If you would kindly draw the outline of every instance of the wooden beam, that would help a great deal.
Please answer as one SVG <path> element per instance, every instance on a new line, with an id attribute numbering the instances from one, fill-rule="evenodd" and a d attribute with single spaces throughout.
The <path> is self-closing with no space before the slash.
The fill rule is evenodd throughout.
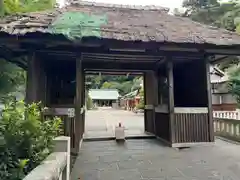
<path id="1" fill-rule="evenodd" d="M 130 70 L 140 71 L 153 70 L 155 66 L 155 64 L 153 63 L 126 63 L 120 62 L 122 63 L 112 62 L 107 62 L 91 61 L 89 62 L 83 62 L 83 68 L 86 69 L 98 69 L 113 70 L 115 69 L 127 71 Z"/>
<path id="2" fill-rule="evenodd" d="M 98 72 L 100 72 L 104 75 L 121 75 L 126 76 L 127 74 L 136 76 L 140 76 L 143 75 L 143 72 L 129 71 L 130 72 L 126 71 L 128 72 L 124 71 L 107 71 L 103 69 L 104 70 L 94 70 L 90 69 L 92 70 L 87 70 L 85 71 L 85 75 L 98 75 Z"/>
<path id="3" fill-rule="evenodd" d="M 152 58 L 156 57 L 156 58 L 160 59 L 160 57 L 164 56 L 181 57 L 187 57 L 192 58 L 199 57 L 203 58 L 203 53 L 198 51 L 194 52 L 189 51 L 186 49 L 185 51 L 181 51 L 181 48 L 178 52 L 178 49 L 174 49 L 171 51 L 167 51 L 161 50 L 154 52 L 143 52 L 115 51 L 109 51 L 108 49 L 104 48 L 90 48 L 82 47 L 62 46 L 64 47 L 52 48 L 48 48 L 44 49 L 44 48 L 39 49 L 35 49 L 36 52 L 43 53 L 47 53 L 72 54 L 76 56 L 81 52 L 84 56 L 88 55 L 101 57 L 104 56 L 108 56 L 108 57 L 112 56 L 116 58 L 119 57 L 127 57 L 125 58 L 134 57 L 134 55 L 137 59 L 139 57 L 148 58 Z"/>
<path id="4" fill-rule="evenodd" d="M 199 52 L 199 50 L 202 50 L 209 54 L 235 55 L 238 56 L 240 55 L 240 44 L 230 45 L 221 45 L 202 43 L 204 44 L 189 43 L 159 42 L 157 42 L 127 41 L 112 39 L 102 38 L 104 39 L 92 38 L 83 38 L 78 41 L 72 41 L 68 39 L 62 35 L 55 35 L 44 33 L 46 34 L 34 32 L 35 33 L 29 33 L 24 36 L 10 35 L 1 31 L 0 36 L 0 42 L 3 42 L 9 46 L 12 44 L 16 44 L 27 43 L 32 44 L 28 47 L 34 47 L 32 46 L 43 44 L 48 49 L 50 45 L 51 47 L 60 45 L 73 47 L 71 48 L 82 46 L 89 48 L 98 48 L 103 47 L 109 49 L 114 49 L 122 51 L 125 50 L 125 51 L 135 49 L 139 51 L 144 51 L 148 52 L 149 51 L 154 52 L 159 50 L 169 51 L 173 51 L 174 49 L 178 51 L 189 52 Z"/>
<path id="5" fill-rule="evenodd" d="M 121 57 L 118 56 L 114 57 L 116 56 L 111 56 L 105 55 L 107 56 L 100 55 L 96 56 L 98 55 L 83 55 L 83 60 L 90 60 L 107 61 L 120 61 L 137 62 L 148 62 L 152 61 L 154 62 L 159 61 L 160 58 L 158 57 L 142 56 L 144 57 L 138 56 L 127 57 L 123 56 Z"/>

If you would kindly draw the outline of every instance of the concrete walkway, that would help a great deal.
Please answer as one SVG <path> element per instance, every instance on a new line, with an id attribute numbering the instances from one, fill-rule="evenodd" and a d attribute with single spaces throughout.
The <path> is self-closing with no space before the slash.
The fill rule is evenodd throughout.
<path id="1" fill-rule="evenodd" d="M 103 107 L 96 110 L 91 110 L 86 112 L 85 126 L 85 130 L 84 139 L 99 138 L 115 137 L 114 132 L 115 126 L 120 122 L 124 125 L 126 129 L 125 134 L 126 132 L 126 136 L 147 136 L 144 132 L 144 115 L 142 114 L 136 114 L 130 111 L 118 110 L 111 108 L 107 107 Z"/>
<path id="2" fill-rule="evenodd" d="M 140 139 L 136 140 L 128 140 L 122 145 L 117 144 L 115 141 L 105 141 L 83 142 L 82 147 L 76 161 L 72 171 L 71 180 L 240 180 L 240 145 L 231 144 L 221 140 L 216 140 L 216 143 L 203 146 L 194 147 L 187 149 L 177 150 L 165 146 L 155 139 Z M 104 108 L 97 111 L 87 111 L 86 127 L 87 135 L 92 136 L 108 135 L 112 136 L 114 126 L 121 121 L 126 127 L 130 131 L 134 132 L 135 129 L 140 135 L 143 131 L 143 116 L 129 112 L 109 109 Z"/>
<path id="3" fill-rule="evenodd" d="M 110 141 L 84 142 L 80 153 L 73 168 L 71 180 L 150 180 L 240 180 L 240 146 L 228 143 L 217 139 L 215 145 L 210 145 L 195 147 L 188 149 L 178 150 L 164 146 L 157 140 L 145 139 L 147 140 L 129 140 L 123 145 L 117 145 L 115 141 Z"/>

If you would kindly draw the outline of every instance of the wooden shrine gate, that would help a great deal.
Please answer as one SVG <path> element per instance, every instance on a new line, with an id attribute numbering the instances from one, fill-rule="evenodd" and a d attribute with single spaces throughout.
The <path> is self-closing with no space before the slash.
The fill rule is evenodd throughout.
<path id="1" fill-rule="evenodd" d="M 89 70 L 110 70 L 136 71 L 144 73 L 145 101 L 145 130 L 155 135 L 173 147 L 188 146 L 193 144 L 214 141 L 211 96 L 211 89 L 209 79 L 209 63 L 218 61 L 229 55 L 240 56 L 240 39 L 239 35 L 192 22 L 184 18 L 169 15 L 167 8 L 151 7 L 136 7 L 107 5 L 73 1 L 67 7 L 50 12 L 29 13 L 22 16 L 2 18 L 0 24 L 0 57 L 5 59 L 27 70 L 27 94 L 26 99 L 28 103 L 41 101 L 44 106 L 48 107 L 44 116 L 60 116 L 64 123 L 65 135 L 70 135 L 72 139 L 72 152 L 77 153 L 84 133 L 84 101 L 85 95 L 84 71 Z M 174 29 L 178 23 L 187 28 Z"/>
<path id="2" fill-rule="evenodd" d="M 89 48 L 89 52 L 83 52 L 79 58 L 73 58 L 66 60 L 61 59 L 60 61 L 55 57 L 48 56 L 40 54 L 35 54 L 29 59 L 27 95 L 27 101 L 32 102 L 41 101 L 48 108 L 45 113 L 45 116 L 57 116 L 61 117 L 64 123 L 64 134 L 71 136 L 72 140 L 71 146 L 73 152 L 77 153 L 84 133 L 84 119 L 85 115 L 84 111 L 85 97 L 85 71 L 116 70 L 135 71 L 142 72 L 144 76 L 145 108 L 145 131 L 155 135 L 172 146 L 176 147 L 183 146 L 187 146 L 198 143 L 213 141 L 211 102 L 211 95 L 209 90 L 209 64 L 202 60 L 203 56 L 196 56 L 196 60 L 190 60 L 179 63 L 174 59 L 177 57 L 171 56 L 168 62 L 169 56 L 165 57 L 140 54 L 132 54 L 130 58 L 129 53 L 117 52 L 120 54 L 102 52 L 102 53 L 91 52 Z M 156 67 L 155 62 L 161 58 L 166 60 Z M 103 59 L 99 63 L 99 59 Z M 147 59 L 143 63 L 143 59 Z M 119 61 L 115 62 L 116 58 Z"/>

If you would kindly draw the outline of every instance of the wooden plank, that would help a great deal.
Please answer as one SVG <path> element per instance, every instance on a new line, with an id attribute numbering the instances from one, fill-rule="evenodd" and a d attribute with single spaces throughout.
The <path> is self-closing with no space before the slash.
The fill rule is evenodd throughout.
<path id="1" fill-rule="evenodd" d="M 209 142 L 209 137 L 208 132 L 206 127 L 208 126 L 208 113 L 175 113 L 174 116 L 174 121 L 176 122 L 175 133 L 174 131 L 175 140 L 177 140 L 173 143 L 185 143 L 204 142 Z"/>
<path id="2" fill-rule="evenodd" d="M 167 113 L 160 113 L 156 112 L 155 114 L 156 118 L 155 116 L 156 122 L 155 121 L 156 125 L 156 136 L 167 142 L 171 144 L 170 133 L 170 129 L 169 114 Z"/>
<path id="3" fill-rule="evenodd" d="M 161 105 L 157 105 L 159 106 L 155 107 L 155 114 L 156 112 L 159 113 L 169 113 L 169 110 L 167 105 L 163 104 Z"/>
<path id="4" fill-rule="evenodd" d="M 175 113 L 197 113 L 195 114 L 200 113 L 208 113 L 208 108 L 202 107 L 175 107 L 174 110 Z"/>
<path id="5" fill-rule="evenodd" d="M 71 108 L 48 108 L 44 110 L 43 113 L 45 115 L 60 116 L 68 116 L 69 113 L 69 109 Z M 73 106 L 72 108 L 74 108 Z"/>

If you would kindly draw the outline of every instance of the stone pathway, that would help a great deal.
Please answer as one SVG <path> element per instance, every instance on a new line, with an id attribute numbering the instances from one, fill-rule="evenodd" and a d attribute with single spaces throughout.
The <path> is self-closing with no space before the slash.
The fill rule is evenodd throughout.
<path id="1" fill-rule="evenodd" d="M 240 180 L 240 146 L 228 143 L 217 139 L 215 144 L 196 147 L 180 150 L 179 151 L 162 145 L 158 140 L 146 139 L 148 140 L 127 140 L 124 145 L 119 145 L 114 141 L 83 142 L 82 148 L 73 169 L 71 180 L 150 180 Z"/>
<path id="2" fill-rule="evenodd" d="M 125 129 L 126 136 L 147 136 L 144 132 L 144 115 L 142 114 L 136 114 L 130 111 L 118 110 L 107 107 L 103 107 L 96 110 L 91 110 L 86 112 L 85 126 L 85 130 L 84 139 L 99 138 L 115 137 L 114 132 L 115 126 L 120 122 L 125 126 L 126 130 Z"/>

